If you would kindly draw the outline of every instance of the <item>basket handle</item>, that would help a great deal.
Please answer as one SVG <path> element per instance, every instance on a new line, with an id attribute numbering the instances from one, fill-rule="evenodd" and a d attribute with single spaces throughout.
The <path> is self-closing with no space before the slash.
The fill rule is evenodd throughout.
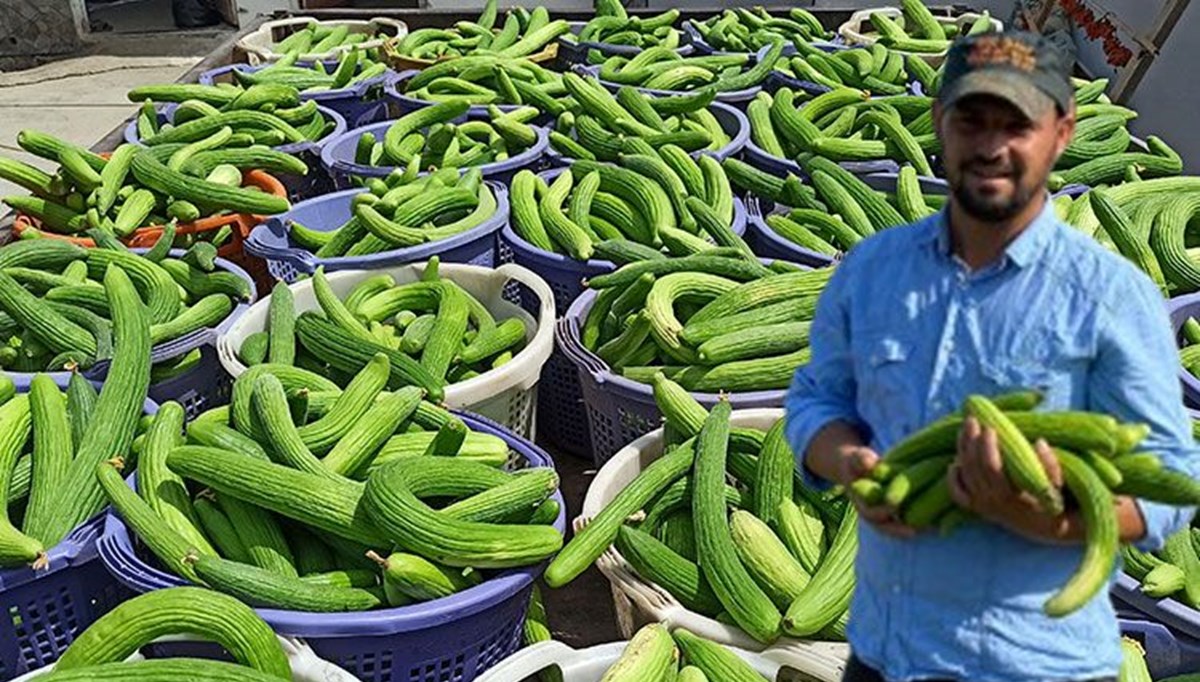
<path id="1" fill-rule="evenodd" d="M 782 671 L 788 669 L 798 671 L 811 678 L 823 682 L 839 682 L 842 678 L 846 660 L 818 648 L 817 644 L 788 639 L 784 639 L 759 653 L 762 657 L 780 666 Z M 849 654 L 849 649 L 846 645 L 846 659 Z"/>
<path id="2" fill-rule="evenodd" d="M 553 292 L 543 279 L 528 269 L 514 263 L 506 263 L 495 268 L 496 273 L 503 276 L 507 280 L 515 280 L 530 288 L 539 297 L 539 308 L 538 319 L 539 331 L 544 328 L 552 331 L 556 317 L 556 313 Z"/>
<path id="3" fill-rule="evenodd" d="M 487 680 L 502 682 L 524 679 L 549 666 L 560 662 L 575 655 L 577 651 L 561 642 L 551 640 L 537 643 L 520 650 L 490 669 L 480 678 L 480 682 Z"/>

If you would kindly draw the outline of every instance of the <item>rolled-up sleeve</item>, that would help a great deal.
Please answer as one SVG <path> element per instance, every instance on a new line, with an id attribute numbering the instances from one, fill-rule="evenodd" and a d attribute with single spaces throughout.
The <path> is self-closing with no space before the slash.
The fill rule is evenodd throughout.
<path id="1" fill-rule="evenodd" d="M 797 370 L 785 401 L 786 435 L 795 455 L 798 469 L 809 486 L 819 490 L 830 487 L 829 483 L 814 476 L 804 464 L 804 457 L 813 438 L 823 427 L 834 421 L 844 421 L 862 428 L 861 420 L 856 409 L 857 388 L 851 355 L 848 294 L 852 281 L 850 264 L 843 261 L 821 295 L 810 331 L 811 360 Z"/>
<path id="2" fill-rule="evenodd" d="M 1184 407 L 1178 375 L 1179 358 L 1168 315 L 1158 292 L 1147 279 L 1130 276 L 1129 286 L 1114 286 L 1116 298 L 1109 298 L 1099 317 L 1097 360 L 1089 377 L 1090 409 L 1112 415 L 1122 421 L 1146 423 L 1151 431 L 1139 449 L 1157 454 L 1167 468 L 1195 477 L 1200 476 L 1200 454 L 1193 439 L 1190 420 Z M 1195 512 L 1195 507 L 1176 507 L 1138 499 L 1137 504 L 1145 521 L 1146 535 L 1136 546 L 1144 551 L 1153 551 L 1162 547 L 1166 538 L 1185 527 Z"/>

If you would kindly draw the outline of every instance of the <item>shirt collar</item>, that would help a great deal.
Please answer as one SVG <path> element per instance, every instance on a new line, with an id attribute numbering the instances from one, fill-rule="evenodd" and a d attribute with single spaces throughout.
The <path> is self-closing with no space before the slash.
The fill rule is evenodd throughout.
<path id="1" fill-rule="evenodd" d="M 1018 267 L 1024 267 L 1037 261 L 1044 254 L 1046 245 L 1052 233 L 1052 228 L 1057 219 L 1052 200 L 1047 196 L 1042 210 L 1005 250 L 1005 257 Z M 933 243 L 940 254 L 949 257 L 951 253 L 948 212 L 949 208 L 948 203 L 946 208 L 931 217 L 927 225 L 926 240 Z"/>

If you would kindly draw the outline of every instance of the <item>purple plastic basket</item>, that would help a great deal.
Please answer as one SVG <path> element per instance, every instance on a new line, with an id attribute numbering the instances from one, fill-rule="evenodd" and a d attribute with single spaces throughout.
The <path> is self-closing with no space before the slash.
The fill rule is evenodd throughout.
<path id="1" fill-rule="evenodd" d="M 522 624 L 534 582 L 545 568 L 541 565 L 502 571 L 482 584 L 445 598 L 404 607 L 363 612 L 324 614 L 257 608 L 257 613 L 280 635 L 303 637 L 317 654 L 363 679 L 375 682 L 468 682 L 521 647 Z M 104 519 L 104 532 L 98 543 L 101 560 L 123 585 L 137 593 L 187 584 L 183 580 L 144 561 L 135 549 L 133 539 L 121 518 L 111 511 Z M 552 457 L 533 444 L 489 420 L 472 414 L 456 412 L 472 430 L 503 438 L 520 461 L 528 466 L 553 467 Z M 561 506 L 554 527 L 566 533 L 566 508 L 560 492 L 553 496 Z"/>
<path id="2" fill-rule="evenodd" d="M 559 37 L 558 57 L 567 65 L 589 65 L 588 54 L 590 50 L 597 50 L 607 58 L 613 56 L 633 57 L 642 52 L 646 48 L 624 45 L 586 41 L 582 42 L 565 40 Z M 691 55 L 697 50 L 690 44 L 688 32 L 681 30 L 680 45 L 673 51 L 683 58 Z M 571 32 L 577 36 L 587 22 L 570 22 Z"/>
<path id="3" fill-rule="evenodd" d="M 662 425 L 662 415 L 654 399 L 652 386 L 628 379 L 616 373 L 601 359 L 582 345 L 580 328 L 597 295 L 595 291 L 587 290 L 576 299 L 556 326 L 556 344 L 576 366 L 590 429 L 593 459 L 598 467 L 631 442 Z M 725 394 L 734 409 L 782 406 L 786 389 Z M 720 394 L 692 392 L 692 396 L 703 406 L 711 409 L 721 398 Z"/>
<path id="4" fill-rule="evenodd" d="M 351 130 L 331 141 L 321 152 L 321 161 L 338 189 L 354 187 L 353 178 L 385 177 L 395 170 L 396 166 L 373 166 L 354 163 L 358 139 L 367 132 L 373 134 L 377 140 L 383 140 L 387 131 L 395 121 L 385 121 Z M 507 159 L 477 166 L 485 179 L 506 183 L 520 170 L 538 162 L 548 146 L 548 132 L 540 126 L 532 126 L 537 134 L 537 141 L 527 149 Z M 465 174 L 470 168 L 461 168 L 460 172 Z M 455 121 L 463 121 L 469 117 L 461 117 Z"/>
<path id="5" fill-rule="evenodd" d="M 378 76 L 358 82 L 349 87 L 311 92 L 300 92 L 301 101 L 312 100 L 340 114 L 345 119 L 347 126 L 356 127 L 386 119 L 388 114 L 387 103 L 382 90 L 396 76 L 395 72 L 389 70 Z M 221 82 L 234 82 L 232 71 L 252 73 L 267 67 L 268 65 L 253 66 L 245 63 L 240 63 L 220 67 L 204 72 L 198 77 L 198 82 L 203 85 L 211 85 Z M 300 63 L 299 66 L 311 66 L 311 63 Z M 360 62 L 359 71 L 363 68 Z M 334 69 L 338 65 L 334 62 Z"/>
<path id="6" fill-rule="evenodd" d="M 790 207 L 776 204 L 769 199 L 747 195 L 746 200 L 746 209 L 748 217 L 747 238 L 753 249 L 760 257 L 787 260 L 815 267 L 823 267 L 834 262 L 837 258 L 807 249 L 788 240 L 777 233 L 766 223 L 765 217 L 772 214 L 784 214 L 790 211 Z M 863 177 L 864 182 L 879 191 L 890 192 L 895 190 L 896 174 L 882 173 Z M 948 186 L 945 181 L 933 178 L 918 178 L 924 192 L 932 194 L 948 194 Z"/>
<path id="7" fill-rule="evenodd" d="M 1172 630 L 1163 624 L 1142 619 L 1121 617 L 1119 621 L 1122 635 L 1138 641 L 1145 651 L 1145 660 L 1152 679 L 1159 680 L 1179 675 L 1200 671 L 1200 640 Z"/>
<path id="8" fill-rule="evenodd" d="M 748 118 L 743 113 L 733 106 L 719 102 L 713 102 L 709 107 L 713 115 L 726 133 L 730 138 L 730 143 L 716 150 L 698 150 L 690 154 L 694 157 L 698 157 L 703 154 L 712 156 L 720 161 L 738 154 L 750 141 L 750 124 Z M 549 144 L 546 149 L 546 157 L 551 166 L 568 166 L 575 160 L 560 153 Z"/>
<path id="9" fill-rule="evenodd" d="M 576 456 L 590 457 L 592 441 L 576 365 L 564 355 L 561 346 L 557 346 L 543 370 L 538 391 L 538 436 Z M 583 262 L 537 248 L 519 236 L 510 224 L 506 224 L 500 234 L 501 261 L 516 263 L 540 274 L 549 284 L 554 295 L 556 310 L 565 311 L 584 290 L 583 279 L 614 271 L 617 267 L 611 261 L 594 259 Z M 745 205 L 735 196 L 733 221 L 730 228 L 737 234 L 744 234 L 747 228 Z M 562 172 L 561 168 L 543 172 L 539 175 L 549 183 Z M 527 308 L 530 302 L 522 301 Z"/>
<path id="10" fill-rule="evenodd" d="M 97 543 L 103 524 L 103 516 L 97 516 L 78 527 L 47 553 L 49 563 L 46 569 L 18 568 L 0 569 L 0 606 L 8 616 L 0 627 L 0 679 L 9 679 L 51 664 L 61 656 L 79 633 L 130 595 L 109 573 L 98 559 Z M 19 392 L 28 392 L 31 377 L 12 376 Z M 147 399 L 144 412 L 151 415 L 157 411 L 157 404 Z M 56 384 L 65 389 L 67 380 L 56 376 Z"/>
<path id="11" fill-rule="evenodd" d="M 1200 316 L 1200 292 L 1171 298 L 1166 302 L 1174 332 L 1179 339 L 1183 325 L 1189 317 Z M 1193 407 L 1200 407 L 1200 381 L 1184 368 L 1180 367 L 1179 374 L 1182 385 L 1185 402 Z M 1195 636 L 1200 637 L 1200 612 L 1197 616 L 1197 631 Z"/>
<path id="12" fill-rule="evenodd" d="M 214 369 L 211 365 L 206 368 L 203 357 L 200 364 L 171 379 L 153 384 L 148 388 L 151 399 L 158 403 L 173 399 L 181 402 L 188 410 L 189 415 L 193 414 L 192 407 L 204 403 L 219 404 L 222 395 L 228 395 L 228 378 L 222 370 L 214 376 Z M 178 358 L 198 348 L 211 350 L 217 337 L 231 326 L 257 299 L 257 289 L 253 280 L 242 268 L 223 258 L 217 258 L 214 263 L 217 270 L 233 273 L 249 283 L 250 300 L 237 302 L 230 314 L 215 327 L 197 330 L 173 340 L 156 345 L 151 350 L 151 362 L 155 364 Z M 84 371 L 83 375 L 93 382 L 102 382 L 107 376 L 109 365 L 108 361 L 101 361 Z M 27 385 L 35 373 L 5 372 L 19 385 Z M 50 376 L 64 385 L 70 376 L 70 372 L 48 372 Z M 214 390 L 212 384 L 218 376 L 224 378 L 226 386 L 224 393 Z M 173 249 L 169 254 L 178 259 L 186 252 L 180 249 Z M 150 249 L 144 248 L 131 248 L 132 253 L 143 254 Z"/>
<path id="13" fill-rule="evenodd" d="M 320 163 L 322 147 L 341 136 L 347 129 L 346 119 L 340 114 L 327 106 L 318 104 L 318 109 L 327 120 L 332 120 L 335 125 L 334 130 L 317 141 L 307 141 L 287 144 L 273 147 L 275 151 L 291 154 L 302 160 L 310 171 L 305 175 L 295 175 L 279 173 L 275 175 L 286 188 L 290 199 L 298 200 L 328 192 L 331 188 L 330 178 L 323 171 Z M 172 122 L 177 103 L 167 103 L 158 107 L 158 119 L 160 124 Z M 137 128 L 136 116 L 126 126 L 124 136 L 125 142 L 142 145 Z"/>
<path id="14" fill-rule="evenodd" d="M 370 269 L 414 262 L 423 262 L 436 254 L 441 261 L 491 267 L 495 266 L 497 232 L 507 224 L 509 212 L 507 192 L 503 185 L 489 182 L 488 186 L 496 199 L 496 212 L 477 227 L 439 241 L 369 255 L 319 258 L 307 250 L 292 244 L 289 238 L 288 222 L 295 221 L 315 230 L 324 232 L 337 229 L 351 217 L 352 198 L 364 192 L 360 189 L 351 189 L 296 203 L 289 212 L 271 218 L 254 228 L 245 243 L 247 253 L 266 260 L 268 270 L 273 277 L 290 283 L 302 275 L 311 274 L 322 265 L 327 272 L 355 269 Z"/>

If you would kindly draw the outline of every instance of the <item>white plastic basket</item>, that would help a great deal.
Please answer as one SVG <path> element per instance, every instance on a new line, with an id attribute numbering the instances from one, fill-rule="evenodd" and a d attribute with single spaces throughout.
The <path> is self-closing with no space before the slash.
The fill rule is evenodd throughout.
<path id="1" fill-rule="evenodd" d="M 838 32 L 846 44 L 852 46 L 869 46 L 875 43 L 877 39 L 874 27 L 870 20 L 871 14 L 876 12 L 893 19 L 903 18 L 903 13 L 901 9 L 893 7 L 879 7 L 866 9 L 854 12 L 846 23 L 841 25 Z M 944 25 L 956 24 L 961 32 L 965 32 L 982 14 L 968 12 L 955 17 L 935 15 L 935 20 Z M 897 50 L 902 55 L 914 55 L 922 58 L 936 68 L 945 59 L 946 51 L 939 53 L 913 53 Z M 1003 22 L 990 16 L 993 32 L 1003 31 Z"/>
<path id="2" fill-rule="evenodd" d="M 292 672 L 294 682 L 357 682 L 357 678 L 341 668 L 318 657 L 308 645 L 297 639 L 286 637 L 278 637 L 282 648 L 287 656 Z M 53 670 L 55 666 L 51 665 L 25 674 L 14 679 L 13 682 L 30 682 Z M 190 637 L 171 636 L 158 639 L 157 642 L 178 641 L 187 642 L 196 640 Z M 130 662 L 143 660 L 141 653 L 135 653 L 126 661 Z"/>
<path id="3" fill-rule="evenodd" d="M 556 641 L 547 641 L 525 648 L 499 663 L 481 676 L 475 682 L 515 682 L 531 678 L 536 673 L 551 665 L 557 665 L 562 672 L 564 682 L 599 682 L 608 668 L 615 664 L 628 642 L 615 642 L 578 650 Z M 774 680 L 784 666 L 765 655 L 732 648 L 730 649 L 745 660 L 766 679 Z M 829 676 L 829 667 L 826 661 L 813 659 L 808 667 L 795 668 L 800 672 L 819 680 L 834 682 L 839 678 Z"/>
<path id="4" fill-rule="evenodd" d="M 276 29 L 280 29 L 280 39 L 314 22 L 329 26 L 348 25 L 350 33 L 363 33 L 374 35 L 382 32 L 401 39 L 407 35 L 408 31 L 407 25 L 401 21 L 379 17 L 368 20 L 331 20 L 319 22 L 314 18 L 301 16 L 265 22 L 256 30 L 238 40 L 237 47 L 246 53 L 248 61 L 252 66 L 277 61 L 285 55 L 272 51 L 272 45 L 276 43 Z M 342 46 L 326 52 L 301 55 L 300 61 L 335 60 L 343 53 L 349 50 L 350 46 Z M 385 41 L 380 38 L 359 43 L 355 47 L 362 49 L 380 48 Z"/>
<path id="5" fill-rule="evenodd" d="M 504 425 L 516 433 L 533 441 L 536 434 L 535 413 L 537 383 L 544 365 L 552 353 L 555 310 L 553 295 L 549 286 L 544 280 L 526 268 L 510 263 L 492 269 L 462 264 L 442 263 L 439 268 L 440 276 L 455 282 L 477 299 L 499 320 L 517 316 L 525 325 L 527 342 L 525 347 L 504 365 L 466 381 L 447 385 L 443 402 L 448 407 L 473 412 Z M 217 341 L 218 356 L 226 371 L 235 379 L 248 369 L 237 357 L 237 351 L 247 336 L 266 329 L 270 296 L 265 296 L 249 308 Z M 402 284 L 418 281 L 426 264 L 421 263 L 369 270 L 351 270 L 329 273 L 327 277 L 333 291 L 343 299 L 357 283 L 371 276 L 386 273 Z M 503 298 L 504 288 L 511 281 L 522 284 L 536 296 L 539 302 L 539 312 L 536 320 L 518 305 Z M 310 278 L 290 284 L 297 313 L 319 309 Z"/>
<path id="6" fill-rule="evenodd" d="M 662 622 L 673 628 L 682 627 L 702 637 L 730 646 L 763 653 L 774 660 L 799 668 L 814 660 L 828 662 L 836 674 L 823 679 L 838 680 L 849 654 L 849 646 L 843 643 L 806 641 L 785 637 L 766 647 L 740 629 L 688 610 L 663 588 L 642 580 L 613 545 L 596 561 L 596 566 L 608 579 L 612 587 L 618 624 L 623 635 L 629 637 L 642 625 L 652 622 Z M 664 431 L 660 428 L 634 441 L 616 453 L 598 472 L 587 491 L 580 516 L 573 521 L 576 531 L 597 514 L 647 466 L 662 455 Z M 778 408 L 759 408 L 733 411 L 731 421 L 732 425 L 767 430 L 785 413 Z"/>

